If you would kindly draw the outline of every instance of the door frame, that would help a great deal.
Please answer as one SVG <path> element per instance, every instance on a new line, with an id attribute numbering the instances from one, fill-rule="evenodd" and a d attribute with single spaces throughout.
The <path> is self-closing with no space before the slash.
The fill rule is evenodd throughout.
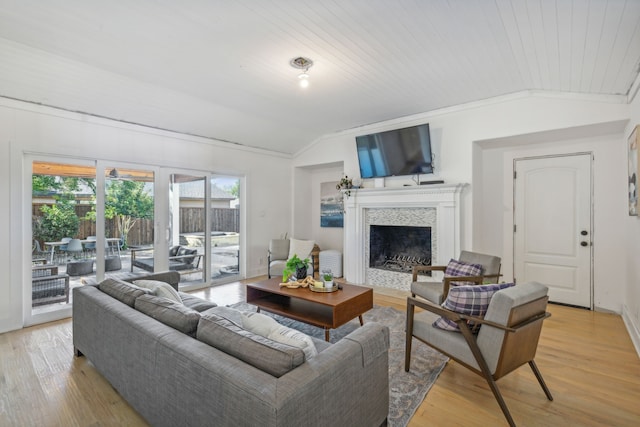
<path id="1" fill-rule="evenodd" d="M 589 310 L 594 310 L 594 250 L 595 238 L 594 209 L 595 204 L 594 183 L 594 153 L 590 151 L 581 152 L 550 154 L 518 157 L 514 157 L 512 161 L 511 181 L 512 191 L 512 229 L 513 231 L 516 223 L 516 186 L 515 182 L 516 164 L 519 161 L 546 159 L 568 157 L 585 156 L 589 156 L 589 190 L 590 194 L 589 219 L 591 232 L 590 237 L 591 243 L 589 249 L 589 274 L 590 278 L 589 289 Z M 512 269 L 514 277 L 516 270 L 516 233 L 512 231 L 511 235 L 512 257 Z M 571 304 L 557 303 L 563 305 L 572 306 Z M 586 308 L 582 306 L 575 306 L 581 308 Z"/>

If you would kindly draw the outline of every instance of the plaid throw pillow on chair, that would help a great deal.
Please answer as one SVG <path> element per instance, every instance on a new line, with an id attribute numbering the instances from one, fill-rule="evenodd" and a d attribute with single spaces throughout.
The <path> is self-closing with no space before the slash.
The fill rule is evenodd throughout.
<path id="1" fill-rule="evenodd" d="M 494 284 L 471 286 L 460 286 L 452 287 L 446 299 L 442 305 L 443 308 L 462 314 L 483 318 L 488 308 L 492 296 L 499 290 L 514 286 L 514 283 L 503 283 L 501 284 Z M 460 331 L 458 326 L 455 322 L 440 316 L 432 325 L 445 330 L 454 331 Z M 478 327 L 473 332 L 477 332 Z"/>
<path id="2" fill-rule="evenodd" d="M 482 274 L 482 266 L 479 264 L 471 264 L 463 262 L 451 258 L 445 270 L 445 276 L 478 276 Z M 474 282 L 464 281 L 451 282 L 451 286 L 455 286 L 474 285 Z"/>

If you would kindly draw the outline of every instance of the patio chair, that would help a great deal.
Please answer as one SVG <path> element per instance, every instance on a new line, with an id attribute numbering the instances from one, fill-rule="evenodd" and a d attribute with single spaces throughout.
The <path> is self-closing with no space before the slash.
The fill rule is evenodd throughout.
<path id="1" fill-rule="evenodd" d="M 64 237 L 59 240 L 65 244 L 63 244 L 57 247 L 56 254 L 57 254 L 58 262 L 63 261 L 63 263 L 66 259 L 66 251 L 68 246 L 68 242 L 69 242 L 73 239 L 69 237 Z"/>
<path id="2" fill-rule="evenodd" d="M 71 239 L 66 246 L 66 250 L 65 248 L 66 253 L 76 258 L 80 255 L 78 254 L 84 254 L 84 251 L 82 243 L 79 239 Z"/>
<path id="3" fill-rule="evenodd" d="M 496 291 L 490 298 L 484 318 L 458 313 L 422 300 L 411 297 L 407 297 L 407 313 L 405 359 L 405 372 L 410 370 L 412 340 L 414 337 L 448 356 L 475 373 L 485 378 L 510 426 L 516 425 L 497 386 L 496 381 L 524 364 L 528 363 L 549 401 L 554 400 L 534 361 L 543 321 L 551 315 L 546 312 L 548 287 L 535 282 L 530 282 Z M 452 331 L 439 328 L 436 324 L 440 325 L 439 316 L 457 325 L 460 331 Z M 470 297 L 462 294 L 465 287 L 469 293 L 479 289 L 476 285 L 457 288 L 455 294 L 460 293 L 458 301 L 471 301 Z M 468 321 L 474 322 L 474 328 L 479 327 L 477 335 L 473 334 Z M 417 306 L 425 311 L 415 312 Z M 486 288 L 498 285 L 485 285 Z"/>
<path id="4" fill-rule="evenodd" d="M 450 261 L 449 265 L 445 266 L 414 266 L 412 273 L 411 293 L 413 297 L 418 296 L 428 300 L 435 304 L 441 304 L 447 296 L 450 286 L 458 284 L 481 284 L 487 279 L 492 280 L 492 283 L 497 283 L 500 277 L 501 261 L 500 257 L 469 251 L 461 251 L 459 259 Z M 442 280 L 436 279 L 429 277 L 418 280 L 418 273 L 428 271 L 441 271 L 445 274 Z M 480 265 L 480 271 L 471 269 L 467 270 L 465 268 L 472 265 Z M 478 271 L 473 274 L 464 273 L 467 271 Z M 452 264 L 457 264 L 453 267 L 452 268 Z"/>
<path id="5" fill-rule="evenodd" d="M 89 253 L 93 255 L 95 255 L 96 250 L 97 238 L 96 236 L 89 236 L 86 238 L 87 242 L 84 245 L 85 250 Z"/>

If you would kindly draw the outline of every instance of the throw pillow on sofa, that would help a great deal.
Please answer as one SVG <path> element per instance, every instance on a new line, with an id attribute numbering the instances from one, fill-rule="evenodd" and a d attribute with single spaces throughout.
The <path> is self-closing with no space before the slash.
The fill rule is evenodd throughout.
<path id="1" fill-rule="evenodd" d="M 161 281 L 153 280 L 149 280 L 143 279 L 133 281 L 133 285 L 134 284 L 139 287 L 149 289 L 153 295 L 167 298 L 179 303 L 182 303 L 182 299 L 176 290 L 172 286 L 167 283 Z"/>
<path id="2" fill-rule="evenodd" d="M 264 314 L 255 312 L 245 312 L 241 314 L 241 326 L 245 329 L 256 334 L 267 337 L 281 325 L 273 318 Z"/>
<path id="3" fill-rule="evenodd" d="M 191 336 L 195 337 L 198 324 L 200 317 L 200 313 L 170 299 L 152 295 L 142 295 L 135 300 L 135 309 L 171 327 Z"/>
<path id="4" fill-rule="evenodd" d="M 276 320 L 271 317 L 261 313 L 251 312 L 242 312 L 242 327 L 247 330 L 256 334 L 260 335 L 277 342 L 302 349 L 305 354 L 306 360 L 309 360 L 318 354 L 317 350 L 313 341 L 309 336 L 301 332 L 283 325 L 279 324 Z"/>

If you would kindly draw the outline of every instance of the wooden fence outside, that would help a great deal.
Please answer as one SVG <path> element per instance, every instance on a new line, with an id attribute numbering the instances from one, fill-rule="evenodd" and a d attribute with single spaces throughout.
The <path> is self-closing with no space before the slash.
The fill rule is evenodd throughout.
<path id="1" fill-rule="evenodd" d="M 240 232 L 240 209 L 226 208 L 212 208 L 210 212 L 212 231 L 233 232 Z M 205 208 L 180 208 L 180 233 L 189 233 L 204 232 L 205 226 Z M 128 233 L 128 245 L 152 245 L 154 240 L 154 224 L 153 219 L 139 219 Z M 83 219 L 92 207 L 88 205 L 75 205 L 76 214 L 80 219 L 78 235 L 69 237 L 85 239 L 87 236 L 96 236 L 96 225 L 94 221 Z M 106 237 L 119 237 L 116 219 L 106 220 Z M 32 209 L 33 218 L 42 217 L 41 204 L 33 204 Z"/>

